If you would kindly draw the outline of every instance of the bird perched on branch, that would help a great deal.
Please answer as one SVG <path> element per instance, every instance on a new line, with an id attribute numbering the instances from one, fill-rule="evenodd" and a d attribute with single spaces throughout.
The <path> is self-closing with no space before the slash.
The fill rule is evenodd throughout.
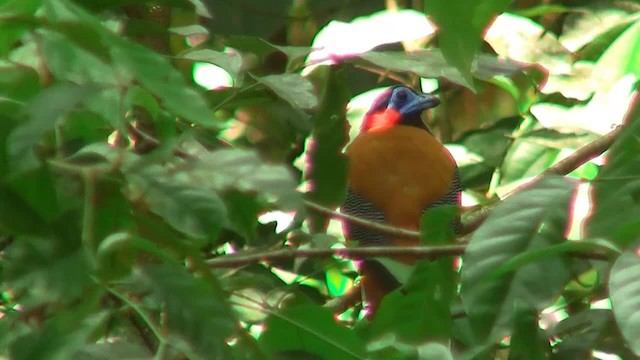
<path id="1" fill-rule="evenodd" d="M 422 112 L 440 104 L 437 98 L 429 94 L 419 94 L 405 86 L 396 86 L 388 89 L 376 99 L 364 118 L 359 134 L 348 147 L 346 152 L 349 162 L 348 176 L 349 186 L 346 200 L 342 207 L 342 212 L 372 221 L 418 231 L 421 216 L 425 210 L 438 205 L 459 205 L 461 187 L 456 163 L 448 151 L 431 133 L 421 119 Z M 368 259 L 360 262 L 361 283 L 367 311 L 371 317 L 384 296 L 400 286 L 402 280 L 378 259 Z M 381 234 L 365 227 L 343 222 L 343 230 L 347 239 L 359 241 L 360 246 L 385 245 L 408 246 L 418 245 L 419 239 L 400 238 Z M 415 259 L 405 256 L 392 259 L 409 266 L 414 263 Z M 457 230 L 459 219 L 452 226 Z"/>

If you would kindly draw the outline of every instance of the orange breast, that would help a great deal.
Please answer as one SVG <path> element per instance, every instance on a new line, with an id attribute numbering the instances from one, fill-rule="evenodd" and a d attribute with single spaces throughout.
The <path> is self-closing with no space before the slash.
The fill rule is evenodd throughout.
<path id="1" fill-rule="evenodd" d="M 349 170 L 348 175 L 351 188 L 366 198 L 378 209 L 383 212 L 390 225 L 418 230 L 420 217 L 424 209 L 444 195 L 452 184 L 455 162 L 444 146 L 427 131 L 409 126 L 396 126 L 382 131 L 369 132 L 359 135 L 346 150 L 349 161 Z"/>

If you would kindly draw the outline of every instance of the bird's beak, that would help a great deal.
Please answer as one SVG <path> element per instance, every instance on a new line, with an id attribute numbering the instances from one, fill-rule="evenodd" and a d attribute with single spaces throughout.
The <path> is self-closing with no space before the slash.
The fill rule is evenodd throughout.
<path id="1" fill-rule="evenodd" d="M 423 94 L 419 96 L 418 97 L 416 101 L 415 108 L 420 111 L 422 111 L 433 108 L 439 105 L 440 104 L 440 100 L 436 97 L 430 94 Z"/>

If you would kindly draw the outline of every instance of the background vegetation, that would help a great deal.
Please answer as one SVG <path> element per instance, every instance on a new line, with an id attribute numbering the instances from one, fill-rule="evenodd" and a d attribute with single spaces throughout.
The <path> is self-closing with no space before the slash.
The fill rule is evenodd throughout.
<path id="1" fill-rule="evenodd" d="M 640 69 L 640 4 L 634 1 L 508 0 L 347 1 L 79 0 L 1 0 L 0 7 L 0 270 L 3 279 L 0 306 L 0 355 L 13 359 L 301 359 L 429 359 L 472 358 L 537 359 L 632 358 L 640 356 L 640 177 L 640 111 L 635 102 Z M 346 186 L 343 147 L 357 131 L 360 118 L 380 89 L 398 83 L 436 93 L 443 102 L 425 120 L 458 160 L 463 180 L 466 234 L 456 240 L 437 224 L 446 211 L 425 214 L 421 233 L 407 232 L 426 241 L 421 247 L 398 250 L 421 258 L 405 289 L 387 297 L 374 321 L 363 320 L 360 306 L 345 309 L 345 295 L 358 277 L 350 257 L 389 254 L 395 249 L 358 247 L 343 240 L 334 210 L 343 200 Z M 461 259 L 459 274 L 445 266 L 452 256 Z"/>

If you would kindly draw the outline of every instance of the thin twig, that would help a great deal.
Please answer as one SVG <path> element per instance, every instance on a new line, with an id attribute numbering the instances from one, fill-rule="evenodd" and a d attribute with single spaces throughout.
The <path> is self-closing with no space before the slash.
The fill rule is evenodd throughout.
<path id="1" fill-rule="evenodd" d="M 347 221 L 355 225 L 358 225 L 377 232 L 387 235 L 410 238 L 420 238 L 420 232 L 406 229 L 373 222 L 369 220 L 345 214 L 345 213 L 338 212 L 323 206 L 305 199 L 304 203 L 306 207 L 313 211 L 330 217 L 336 219 Z"/>
<path id="2" fill-rule="evenodd" d="M 467 245 L 444 245 L 442 246 L 408 246 L 404 247 L 392 246 L 378 246 L 330 249 L 282 249 L 240 254 L 230 254 L 211 259 L 207 261 L 208 265 L 213 268 L 229 268 L 242 266 L 259 262 L 266 262 L 293 259 L 294 258 L 311 258 L 337 256 L 345 258 L 369 258 L 380 257 L 411 256 L 417 259 L 434 259 L 446 256 L 459 256 L 463 254 Z M 590 251 L 576 251 L 567 253 L 574 257 L 595 260 L 609 260 L 608 255 Z"/>

